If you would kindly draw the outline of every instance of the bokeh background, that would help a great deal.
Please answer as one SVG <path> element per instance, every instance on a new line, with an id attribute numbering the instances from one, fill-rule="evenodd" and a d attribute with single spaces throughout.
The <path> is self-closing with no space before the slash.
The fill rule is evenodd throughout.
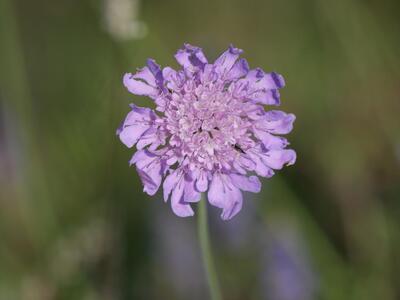
<path id="1" fill-rule="evenodd" d="M 282 109 L 297 114 L 295 128 L 288 138 L 298 154 L 298 162 L 269 180 L 264 180 L 261 194 L 246 194 L 244 209 L 233 221 L 220 221 L 217 209 L 209 207 L 212 245 L 225 300 L 258 299 L 281 300 L 400 299 L 400 5 L 398 0 L 270 0 L 266 1 L 112 0 L 0 0 L 0 300 L 96 299 L 209 299 L 196 234 L 196 218 L 183 219 L 175 217 L 160 195 L 150 198 L 143 193 L 136 171 L 127 165 L 132 153 L 118 139 L 114 132 L 128 111 L 131 101 L 144 106 L 150 101 L 129 94 L 121 85 L 122 74 L 143 66 L 147 57 L 155 58 L 161 65 L 177 66 L 172 55 L 185 42 L 201 46 L 210 59 L 214 59 L 231 43 L 242 49 L 251 66 L 282 73 L 288 85 L 282 91 Z"/>

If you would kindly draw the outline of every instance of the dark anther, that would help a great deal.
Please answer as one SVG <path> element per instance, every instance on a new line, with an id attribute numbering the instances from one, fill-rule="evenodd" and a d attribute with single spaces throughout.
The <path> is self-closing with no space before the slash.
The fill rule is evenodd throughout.
<path id="1" fill-rule="evenodd" d="M 219 127 L 215 126 L 217 127 L 214 127 L 215 130 L 219 130 Z"/>
<path id="2" fill-rule="evenodd" d="M 192 134 L 194 135 L 194 134 L 203 132 L 202 128 L 200 126 L 198 130 L 193 132 Z"/>
<path id="3" fill-rule="evenodd" d="M 234 149 L 242 153 L 243 154 L 245 154 L 245 151 L 237 144 L 235 144 L 234 147 Z"/>

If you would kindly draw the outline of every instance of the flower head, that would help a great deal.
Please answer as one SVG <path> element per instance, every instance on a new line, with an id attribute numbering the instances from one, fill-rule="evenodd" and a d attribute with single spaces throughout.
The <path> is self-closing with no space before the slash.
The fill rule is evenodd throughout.
<path id="1" fill-rule="evenodd" d="M 162 184 L 165 202 L 170 198 L 172 209 L 176 215 L 183 217 L 194 215 L 190 203 L 199 202 L 201 193 L 208 191 L 208 201 L 213 205 L 222 209 L 221 219 L 229 220 L 242 209 L 242 191 L 259 192 L 262 186 L 257 176 L 269 178 L 274 175 L 274 171 L 295 163 L 296 155 L 292 149 L 285 149 L 289 143 L 285 138 L 276 135 L 286 134 L 291 131 L 295 116 L 278 110 L 264 110 L 265 105 L 280 105 L 279 89 L 285 84 L 282 76 L 276 73 L 266 73 L 260 68 L 250 70 L 247 61 L 238 57 L 243 51 L 231 46 L 213 63 L 209 63 L 201 49 L 186 43 L 176 54 L 175 58 L 182 68 L 177 71 L 169 67 L 162 68 L 153 60 L 148 58 L 147 65 L 134 74 L 128 73 L 124 75 L 123 84 L 132 94 L 148 96 L 154 101 L 156 109 L 144 108 L 131 104 L 131 109 L 117 133 L 124 144 L 130 148 L 136 144 L 137 150 L 129 164 L 135 164 L 147 194 L 154 195 Z"/>

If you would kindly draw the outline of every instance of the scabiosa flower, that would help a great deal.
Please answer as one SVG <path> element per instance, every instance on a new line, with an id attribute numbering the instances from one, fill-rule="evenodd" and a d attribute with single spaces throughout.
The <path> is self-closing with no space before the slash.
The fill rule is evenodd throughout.
<path id="1" fill-rule="evenodd" d="M 136 167 L 147 194 L 154 195 L 163 182 L 163 195 L 166 202 L 170 197 L 173 213 L 184 218 L 194 214 L 190 204 L 200 201 L 201 193 L 208 191 L 208 200 L 212 205 L 222 209 L 221 219 L 229 220 L 242 209 L 242 191 L 259 192 L 262 186 L 257 175 L 268 178 L 274 175 L 274 171 L 295 163 L 296 155 L 292 149 L 285 149 L 289 143 L 285 138 L 275 135 L 290 133 L 296 116 L 277 110 L 264 110 L 265 105 L 280 105 L 279 89 L 285 84 L 282 76 L 276 73 L 266 73 L 260 68 L 250 70 L 247 61 L 238 57 L 243 51 L 231 46 L 213 63 L 209 63 L 201 49 L 186 43 L 176 54 L 175 58 L 182 68 L 177 71 L 169 67 L 162 68 L 152 59 L 148 59 L 147 65 L 134 74 L 128 73 L 124 75 L 123 82 L 128 91 L 136 95 L 149 96 L 155 103 L 155 110 L 131 104 L 131 109 L 117 133 L 124 144 L 131 149 L 136 143 L 137 151 L 129 162 Z"/>

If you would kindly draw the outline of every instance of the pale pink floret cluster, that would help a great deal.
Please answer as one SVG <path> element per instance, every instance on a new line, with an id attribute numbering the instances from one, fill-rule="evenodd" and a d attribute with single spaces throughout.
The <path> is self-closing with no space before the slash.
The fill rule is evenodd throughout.
<path id="1" fill-rule="evenodd" d="M 246 60 L 238 58 L 242 51 L 231 46 L 213 64 L 209 63 L 200 48 L 185 44 L 183 48 L 176 53 L 175 57 L 182 68 L 177 71 L 169 67 L 161 69 L 152 58 L 148 60 L 146 67 L 138 70 L 136 74 L 126 73 L 123 80 L 125 86 L 133 94 L 147 96 L 154 100 L 157 109 L 144 108 L 131 104 L 131 110 L 117 133 L 124 144 L 130 148 L 136 144 L 137 150 L 129 163 L 135 164 L 147 194 L 154 195 L 162 184 L 165 202 L 170 198 L 172 209 L 176 215 L 183 217 L 194 215 L 191 203 L 200 201 L 202 192 L 208 192 L 208 201 L 213 205 L 222 209 L 221 217 L 225 220 L 231 219 L 241 210 L 243 200 L 242 191 L 260 192 L 261 184 L 257 176 L 269 178 L 274 175 L 274 171 L 295 163 L 296 155 L 294 151 L 286 148 L 288 141 L 279 135 L 290 133 L 296 116 L 276 110 L 265 110 L 264 105 L 280 105 L 279 91 L 284 85 L 284 78 L 276 73 L 266 73 L 258 68 L 250 70 Z"/>

